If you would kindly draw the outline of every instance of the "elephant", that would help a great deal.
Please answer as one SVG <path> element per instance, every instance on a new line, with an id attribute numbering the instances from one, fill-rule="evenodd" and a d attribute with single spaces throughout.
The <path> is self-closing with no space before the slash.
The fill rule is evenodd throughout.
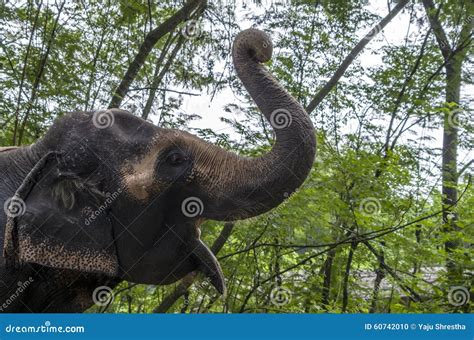
<path id="1" fill-rule="evenodd" d="M 205 141 L 185 131 L 161 128 L 126 111 L 116 108 L 87 112 L 66 113 L 54 121 L 43 137 L 32 145 L 0 149 L 0 202 L 4 208 L 0 213 L 2 255 L 0 265 L 0 312 L 82 312 L 91 307 L 95 300 L 93 296 L 99 287 L 115 287 L 123 280 L 143 284 L 164 285 L 176 282 L 192 271 L 202 272 L 219 293 L 225 293 L 225 280 L 220 266 L 215 256 L 200 238 L 202 223 L 207 220 L 234 221 L 249 218 L 266 212 L 279 205 L 303 183 L 313 166 L 316 150 L 315 129 L 306 111 L 272 76 L 263 63 L 271 59 L 273 47 L 269 34 L 251 27 L 237 34 L 232 47 L 232 58 L 237 75 L 262 113 L 273 128 L 275 140 L 270 151 L 259 157 L 244 157 Z"/>

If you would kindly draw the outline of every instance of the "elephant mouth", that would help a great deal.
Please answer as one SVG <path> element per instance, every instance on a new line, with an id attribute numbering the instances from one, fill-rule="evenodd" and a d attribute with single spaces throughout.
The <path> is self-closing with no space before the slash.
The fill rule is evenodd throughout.
<path id="1" fill-rule="evenodd" d="M 181 280 L 191 273 L 202 273 L 210 282 L 215 289 L 221 294 L 225 294 L 226 290 L 225 278 L 219 262 L 211 249 L 199 238 L 194 238 L 185 243 L 179 252 L 178 261 L 176 259 L 175 254 L 163 261 L 155 251 L 161 248 L 155 246 L 144 259 L 134 263 L 131 267 L 119 266 L 118 277 L 124 280 L 143 284 L 164 285 L 171 284 Z"/>

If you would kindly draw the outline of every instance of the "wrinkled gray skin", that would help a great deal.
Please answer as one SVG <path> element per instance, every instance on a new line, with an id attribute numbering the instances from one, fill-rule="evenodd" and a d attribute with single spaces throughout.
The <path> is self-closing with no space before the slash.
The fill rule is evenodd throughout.
<path id="1" fill-rule="evenodd" d="M 315 155 L 315 138 L 313 126 L 304 109 L 282 88 L 261 63 L 270 60 L 272 49 L 270 38 L 261 31 L 250 29 L 240 33 L 234 41 L 233 58 L 238 76 L 262 112 L 275 128 L 276 141 L 271 151 L 260 158 L 244 158 L 205 142 L 185 132 L 159 128 L 125 111 L 116 109 L 103 112 L 75 112 L 58 119 L 43 138 L 32 146 L 0 151 L 0 202 L 2 206 L 12 197 L 25 203 L 18 212 L 11 202 L 8 216 L 1 210 L 0 218 L 3 252 L 0 264 L 0 304 L 0 310 L 5 312 L 81 312 L 92 305 L 94 288 L 101 286 L 113 287 L 122 280 L 148 284 L 169 284 L 196 270 L 203 272 L 221 294 L 226 289 L 219 263 L 200 239 L 200 224 L 207 219 L 226 221 L 242 219 L 261 214 L 275 207 L 300 186 L 310 171 Z M 101 128 L 107 118 L 114 120 Z M 14 294 L 22 285 L 22 292 Z"/>

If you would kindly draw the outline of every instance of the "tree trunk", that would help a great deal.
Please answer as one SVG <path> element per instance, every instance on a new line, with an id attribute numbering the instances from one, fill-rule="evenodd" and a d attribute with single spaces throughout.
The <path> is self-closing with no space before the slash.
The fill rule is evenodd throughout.
<path id="1" fill-rule="evenodd" d="M 323 276 L 323 286 L 321 302 L 323 307 L 325 311 L 329 311 L 328 310 L 330 299 L 331 277 L 332 272 L 332 268 L 334 260 L 336 253 L 336 249 L 331 249 L 333 250 L 329 251 L 326 259 L 324 263 L 322 268 Z"/>
<path id="2" fill-rule="evenodd" d="M 446 265 L 449 285 L 460 285 L 463 281 L 463 268 L 458 265 L 454 255 L 456 250 L 463 245 L 456 233 L 460 230 L 457 224 L 458 217 L 455 209 L 458 199 L 458 174 L 457 170 L 458 162 L 457 158 L 458 138 L 458 117 L 462 110 L 460 106 L 460 96 L 462 65 L 467 55 L 467 51 L 472 41 L 471 36 L 473 22 L 471 13 L 474 6 L 474 0 L 465 1 L 466 8 L 460 8 L 466 15 L 459 36 L 459 41 L 456 46 L 450 43 L 446 34 L 439 20 L 440 9 L 436 10 L 433 0 L 422 0 L 431 27 L 434 31 L 439 48 L 445 62 L 446 77 L 445 90 L 445 101 L 448 109 L 444 116 L 443 133 L 442 166 L 442 188 L 443 230 L 448 236 L 445 242 L 445 249 L 447 254 Z"/>
<path id="3" fill-rule="evenodd" d="M 377 312 L 377 305 L 379 292 L 381 283 L 385 276 L 385 270 L 383 264 L 384 257 L 383 250 L 380 255 L 382 260 L 379 260 L 379 265 L 377 269 L 376 270 L 376 277 L 374 283 L 371 306 L 369 310 L 369 313 L 373 313 Z"/>
<path id="4" fill-rule="evenodd" d="M 347 309 L 349 293 L 348 292 L 348 284 L 350 273 L 353 257 L 355 251 L 358 245 L 358 242 L 352 242 L 349 251 L 346 263 L 345 271 L 343 281 L 343 293 L 342 308 L 341 313 L 345 313 Z"/>
<path id="5" fill-rule="evenodd" d="M 443 227 L 443 231 L 450 236 L 445 243 L 445 248 L 447 255 L 446 264 L 448 280 L 451 284 L 459 284 L 462 279 L 463 269 L 457 265 L 453 255 L 456 249 L 460 247 L 461 243 L 459 239 L 452 234 L 460 230 L 457 224 L 458 215 L 453 209 L 457 202 L 458 196 L 457 156 L 458 138 L 458 127 L 453 123 L 456 118 L 452 117 L 458 113 L 449 109 L 444 118 L 443 138 L 442 161 L 442 187 Z M 453 63 L 455 65 L 446 65 L 446 103 L 454 103 L 459 104 L 460 90 L 460 80 L 461 66 Z"/>
<path id="6" fill-rule="evenodd" d="M 150 90 L 149 96 L 142 114 L 142 118 L 146 120 L 148 118 L 155 98 L 156 92 L 163 78 L 168 71 L 174 60 L 178 52 L 181 48 L 184 42 L 184 37 L 181 35 L 178 40 L 167 61 L 165 65 L 160 68 L 162 62 L 167 52 L 164 50 L 156 67 L 155 73 Z"/>

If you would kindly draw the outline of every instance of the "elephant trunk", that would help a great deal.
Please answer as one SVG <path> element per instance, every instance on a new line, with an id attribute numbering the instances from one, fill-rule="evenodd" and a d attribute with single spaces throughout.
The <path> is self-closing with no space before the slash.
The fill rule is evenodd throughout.
<path id="1" fill-rule="evenodd" d="M 315 155 L 316 147 L 315 132 L 311 121 L 305 110 L 276 80 L 261 63 L 271 60 L 272 44 L 269 36 L 260 30 L 248 29 L 238 34 L 233 44 L 233 62 L 239 77 L 255 102 L 275 131 L 276 140 L 270 152 L 258 158 L 244 158 L 225 151 L 217 152 L 213 157 L 210 165 L 214 178 L 208 186 L 209 202 L 203 212 L 204 217 L 219 220 L 233 220 L 247 218 L 261 214 L 277 206 L 301 185 L 311 170 Z"/>

